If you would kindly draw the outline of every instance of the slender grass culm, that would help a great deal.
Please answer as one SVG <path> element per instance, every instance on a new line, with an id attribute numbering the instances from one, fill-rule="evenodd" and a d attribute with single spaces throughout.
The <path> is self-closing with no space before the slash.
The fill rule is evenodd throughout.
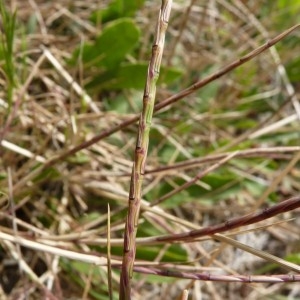
<path id="1" fill-rule="evenodd" d="M 250 299 L 297 300 L 300 296 L 300 225 L 298 216 L 300 211 L 299 179 L 300 145 L 299 123 L 300 118 L 299 1 L 264 1 L 216 0 L 212 1 L 90 0 L 81 1 L 59 0 L 0 0 L 0 300 L 17 299 L 150 300 Z"/>
<path id="2" fill-rule="evenodd" d="M 136 250 L 136 246 L 135 242 L 137 230 L 141 201 L 143 177 L 144 177 L 149 140 L 149 135 L 154 107 L 156 92 L 156 83 L 159 76 L 161 61 L 163 53 L 165 37 L 172 4 L 172 0 L 163 0 L 161 6 L 156 26 L 156 30 L 154 38 L 154 42 L 152 48 L 152 55 L 149 63 L 147 76 L 143 99 L 143 107 L 139 122 L 138 133 L 135 152 L 130 186 L 128 210 L 125 227 L 123 257 L 120 281 L 120 300 L 127 300 L 131 299 L 131 281 Z"/>

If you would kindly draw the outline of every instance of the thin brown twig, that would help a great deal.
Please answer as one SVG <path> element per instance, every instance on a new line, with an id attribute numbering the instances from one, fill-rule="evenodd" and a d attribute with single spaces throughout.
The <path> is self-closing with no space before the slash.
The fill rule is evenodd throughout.
<path id="1" fill-rule="evenodd" d="M 168 235 L 145 238 L 142 240 L 153 240 L 158 241 L 162 243 L 170 242 L 189 241 L 193 241 L 198 238 L 209 235 L 212 235 L 234 229 L 239 227 L 248 225 L 256 223 L 270 218 L 282 213 L 293 210 L 300 207 L 300 196 L 296 196 L 272 206 L 259 211 L 229 220 L 224 223 L 218 224 L 216 225 L 177 234 Z"/>
<path id="2" fill-rule="evenodd" d="M 181 169 L 187 170 L 185 169 L 193 168 L 198 165 L 216 161 L 222 159 L 227 156 L 233 152 L 227 152 L 225 153 L 220 153 L 208 155 L 206 157 L 196 158 L 176 163 L 169 165 L 146 170 L 146 174 L 154 174 L 169 171 Z M 294 152 L 300 151 L 300 146 L 292 146 L 290 147 L 278 147 L 260 148 L 241 150 L 237 151 L 235 158 L 261 157 L 267 156 L 269 157 L 275 155 L 279 155 L 283 153 Z"/>
<path id="3" fill-rule="evenodd" d="M 203 281 L 226 282 L 231 282 L 254 283 L 274 283 L 295 282 L 300 282 L 300 274 L 266 275 L 222 275 L 206 273 L 195 273 L 185 272 L 170 270 L 163 270 L 155 268 L 143 267 L 136 266 L 138 267 L 134 267 L 134 271 L 139 273 L 148 274 L 152 274 L 160 276 L 169 277 L 199 280 Z"/>

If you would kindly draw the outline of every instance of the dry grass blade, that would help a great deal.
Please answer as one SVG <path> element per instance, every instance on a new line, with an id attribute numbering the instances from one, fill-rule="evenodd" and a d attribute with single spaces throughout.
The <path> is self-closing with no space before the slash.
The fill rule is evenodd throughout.
<path id="1" fill-rule="evenodd" d="M 184 290 L 180 298 L 182 300 L 188 300 L 188 296 L 189 294 L 188 290 Z"/>
<path id="2" fill-rule="evenodd" d="M 2 140 L 1 142 L 1 146 L 19 154 L 29 158 L 33 158 L 37 160 L 36 161 L 43 163 L 47 160 L 43 157 L 39 155 L 35 155 L 26 149 L 20 147 L 16 145 L 5 140 Z"/>
<path id="3" fill-rule="evenodd" d="M 152 54 L 148 68 L 148 72 L 146 82 L 143 99 L 143 107 L 139 123 L 139 127 L 134 158 L 131 181 L 130 186 L 128 210 L 125 226 L 125 230 L 123 256 L 122 268 L 120 282 L 120 299 L 125 300 L 131 299 L 131 280 L 132 274 L 136 251 L 136 246 L 135 242 L 141 203 L 142 187 L 148 149 L 149 139 L 149 134 L 151 125 L 156 93 L 156 84 L 160 70 L 160 66 L 164 48 L 165 36 L 172 5 L 172 1 L 168 0 L 163 0 L 162 3 L 157 23 L 153 46 L 152 47 Z"/>
<path id="4" fill-rule="evenodd" d="M 6 233 L 0 232 L 0 240 L 9 241 L 31 249 L 63 257 L 66 257 L 73 260 L 76 260 L 89 263 L 106 266 L 107 264 L 107 259 L 104 257 L 87 254 L 77 252 L 58 248 L 53 246 L 47 245 L 43 243 L 32 241 L 28 239 L 21 237 L 15 237 L 12 235 Z"/>
<path id="5" fill-rule="evenodd" d="M 108 209 L 107 228 L 107 269 L 108 277 L 107 275 L 108 283 L 108 288 L 109 296 L 110 300 L 113 299 L 113 295 L 112 280 L 112 275 L 111 256 L 111 238 L 110 215 L 110 207 L 108 203 Z"/>
<path id="6" fill-rule="evenodd" d="M 223 235 L 217 234 L 215 234 L 214 237 L 219 240 L 228 243 L 233 246 L 237 248 L 241 249 L 256 256 L 264 259 L 269 262 L 274 263 L 280 266 L 286 270 L 295 272 L 300 273 L 300 266 L 270 254 L 264 251 L 258 250 L 254 248 L 247 245 L 241 243 Z"/>
<path id="7" fill-rule="evenodd" d="M 85 102 L 89 105 L 94 112 L 99 113 L 100 113 L 99 109 L 98 108 L 92 100 L 91 98 L 71 76 L 62 66 L 49 50 L 45 47 L 42 47 L 43 53 L 46 58 L 50 61 L 60 75 L 65 79 L 67 83 L 71 85 L 72 88 L 78 95 L 82 97 Z"/>

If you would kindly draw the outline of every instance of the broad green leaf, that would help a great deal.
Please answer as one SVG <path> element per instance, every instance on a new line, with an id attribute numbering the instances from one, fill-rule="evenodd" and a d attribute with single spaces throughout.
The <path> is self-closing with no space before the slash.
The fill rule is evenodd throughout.
<path id="1" fill-rule="evenodd" d="M 47 169 L 43 170 L 40 174 L 35 177 L 33 181 L 36 183 L 42 181 L 46 179 L 48 180 L 52 179 L 53 180 L 57 179 L 61 177 L 61 175 L 57 169 L 53 167 L 48 167 Z"/>
<path id="2" fill-rule="evenodd" d="M 279 3 L 279 7 L 280 9 L 284 9 L 288 7 L 290 7 L 290 9 L 294 11 L 294 9 L 296 14 L 297 12 L 296 8 L 299 8 L 300 6 L 300 0 L 280 0 L 278 1 Z"/>
<path id="3" fill-rule="evenodd" d="M 117 95 L 111 99 L 106 99 L 108 98 L 103 99 L 103 104 L 107 112 L 108 111 L 114 111 L 120 113 L 118 114 L 123 114 L 132 113 L 132 109 L 128 102 L 128 100 L 123 96 L 125 95 L 119 94 L 121 95 Z"/>
<path id="4" fill-rule="evenodd" d="M 237 68 L 232 72 L 235 76 L 235 78 L 237 78 L 239 84 L 240 84 L 247 87 L 249 89 L 251 89 L 252 88 L 255 81 L 255 79 L 259 73 L 259 68 L 258 64 L 252 63 L 253 64 L 248 64 L 242 65 Z M 247 76 L 244 75 L 247 74 Z"/>
<path id="5" fill-rule="evenodd" d="M 139 39 L 140 34 L 140 30 L 132 20 L 127 18 L 123 18 L 110 22 L 92 44 L 85 44 L 82 49 L 76 49 L 73 54 L 73 57 L 70 62 L 74 66 L 78 60 L 78 55 L 85 65 L 85 67 L 90 66 L 108 69 L 114 69 L 136 45 Z"/>
<path id="6" fill-rule="evenodd" d="M 73 156 L 69 158 L 68 159 L 69 162 L 76 164 L 84 164 L 90 161 L 90 157 L 86 155 L 79 152 L 80 153 L 77 153 Z"/>
<path id="7" fill-rule="evenodd" d="M 290 262 L 297 264 L 300 264 L 300 251 L 299 253 L 289 254 L 285 259 Z M 294 245 L 300 249 L 300 243 L 298 240 L 297 243 L 298 244 Z"/>
<path id="8" fill-rule="evenodd" d="M 295 59 L 291 61 L 286 65 L 286 69 L 290 80 L 293 82 L 298 83 L 300 80 L 300 71 L 299 73 L 300 67 L 300 57 L 296 57 Z M 299 43 L 299 40 L 298 41 Z"/>
<path id="9" fill-rule="evenodd" d="M 78 220 L 80 224 L 83 224 L 94 221 L 101 217 L 101 214 L 97 212 L 93 212 L 85 214 Z"/>
<path id="10" fill-rule="evenodd" d="M 108 299 L 107 294 L 107 285 L 101 283 L 105 275 L 102 270 L 102 269 L 94 265 L 82 262 L 64 259 L 62 259 L 60 265 L 63 270 L 68 273 L 69 276 L 74 283 L 84 289 L 86 282 L 84 281 L 84 277 L 91 276 L 91 281 L 92 285 L 89 290 L 89 294 L 93 296 L 93 299 Z M 113 299 L 117 299 L 117 295 L 114 293 Z"/>
<path id="11" fill-rule="evenodd" d="M 110 3 L 106 9 L 97 10 L 93 12 L 90 18 L 91 21 L 95 23 L 99 23 L 99 22 L 103 23 L 123 17 L 132 17 L 139 8 L 141 8 L 145 1 L 143 0 L 115 0 Z"/>
<path id="12" fill-rule="evenodd" d="M 261 184 L 259 184 L 259 182 L 252 181 L 246 180 L 243 182 L 243 186 L 244 184 L 246 190 L 253 196 L 259 198 L 257 197 L 261 196 L 266 187 Z"/>
<path id="13" fill-rule="evenodd" d="M 163 181 L 161 181 L 160 185 L 159 185 L 151 190 L 146 196 L 146 198 L 150 203 L 163 196 L 172 191 L 173 191 L 174 187 L 167 182 Z M 165 200 L 162 204 L 164 208 L 172 208 L 177 207 L 187 202 L 192 200 L 189 194 L 186 190 L 184 190 L 177 194 L 176 194 L 169 198 Z M 179 186 L 185 183 L 185 181 L 180 178 L 173 178 L 174 183 L 178 185 Z"/>
<path id="14" fill-rule="evenodd" d="M 209 174 L 200 180 L 202 181 L 211 187 L 211 191 L 215 191 L 216 189 L 220 189 L 226 186 L 230 183 L 235 180 L 235 177 L 229 174 L 216 174 L 213 173 Z M 211 192 L 198 185 L 194 185 L 190 187 L 186 190 L 188 191 L 190 196 L 194 198 L 198 198 L 200 199 L 202 195 L 204 195 L 207 193 L 211 193 Z M 227 188 L 226 191 L 228 191 Z"/>
<path id="15" fill-rule="evenodd" d="M 32 14 L 28 19 L 26 28 L 27 34 L 32 34 L 36 32 L 38 27 L 38 22 L 36 14 Z"/>
<path id="16" fill-rule="evenodd" d="M 198 91 L 199 99 L 199 105 L 201 108 L 201 110 L 207 110 L 209 107 L 209 101 L 214 98 L 215 98 L 219 88 L 219 83 L 217 82 L 213 82 L 211 83 Z"/>
<path id="17" fill-rule="evenodd" d="M 176 149 L 174 145 L 166 144 L 162 149 L 160 152 L 160 161 L 165 164 L 168 164 L 170 160 L 171 157 L 173 156 Z"/>
<path id="18" fill-rule="evenodd" d="M 142 90 L 145 85 L 147 73 L 148 63 L 144 62 L 140 62 L 135 64 L 122 64 L 116 71 L 110 70 L 99 75 L 94 77 L 92 81 L 87 84 L 86 88 L 89 89 L 93 88 L 102 90 L 125 89 L 137 89 Z M 181 73 L 178 69 L 172 68 L 166 68 L 162 67 L 161 70 L 160 76 L 158 80 L 158 85 L 163 83 L 168 84 L 172 82 L 180 77 Z"/>
<path id="19" fill-rule="evenodd" d="M 165 276 L 163 277 L 155 275 L 148 274 L 147 277 L 147 281 L 154 284 L 156 283 L 156 284 L 160 283 L 159 284 L 163 283 L 170 284 L 179 279 L 172 277 L 167 277 Z"/>
<path id="20" fill-rule="evenodd" d="M 190 201 L 194 201 L 195 199 L 195 198 L 193 199 L 190 197 L 187 191 L 183 191 L 178 194 L 176 194 L 168 199 L 164 201 L 163 200 L 162 206 L 169 209 L 177 207 L 177 208 L 186 203 Z"/>
<path id="21" fill-rule="evenodd" d="M 267 134 L 261 136 L 257 138 L 258 139 L 256 140 L 268 142 L 267 141 L 273 142 L 277 142 L 282 145 L 289 146 L 299 145 L 299 130 L 295 129 L 286 132 L 285 133 L 283 129 L 281 132 L 271 132 Z"/>
<path id="22" fill-rule="evenodd" d="M 7 174 L 3 172 L 0 172 L 0 180 L 6 179 L 7 178 Z"/>
<path id="23" fill-rule="evenodd" d="M 92 271 L 93 280 L 96 280 L 100 275 L 100 269 L 96 267 L 92 264 L 84 262 L 78 261 L 70 261 L 70 266 L 71 266 L 73 271 L 77 271 L 81 274 L 85 274 L 86 275 L 91 274 Z"/>
<path id="24" fill-rule="evenodd" d="M 161 261 L 166 262 L 178 262 L 178 261 L 182 262 L 187 260 L 187 254 L 185 250 L 179 245 L 171 245 L 165 253 Z M 161 250 L 161 246 L 155 246 L 147 247 L 139 246 L 136 250 L 136 258 L 139 259 L 143 260 L 152 261 L 158 256 Z M 112 247 L 110 252 L 114 255 L 122 255 L 123 251 L 123 247 Z"/>

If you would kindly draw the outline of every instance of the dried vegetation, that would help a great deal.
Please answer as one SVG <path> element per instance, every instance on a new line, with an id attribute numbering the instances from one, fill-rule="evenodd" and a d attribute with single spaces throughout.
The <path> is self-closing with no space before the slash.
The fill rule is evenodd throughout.
<path id="1" fill-rule="evenodd" d="M 235 1 L 181 1 L 173 2 L 162 62 L 163 71 L 157 87 L 156 103 L 161 103 L 191 86 L 191 93 L 177 97 L 176 101 L 154 113 L 142 193 L 141 214 L 136 242 L 137 250 L 132 286 L 132 299 L 186 299 L 186 289 L 191 299 L 298 299 L 300 295 L 299 283 L 300 263 L 299 225 L 300 153 L 299 120 L 300 116 L 299 93 L 299 32 L 297 28 L 275 46 L 227 71 L 225 75 L 198 89 L 194 84 L 257 48 L 296 24 L 300 11 L 300 1 Z M 1 299 L 108 299 L 108 279 L 111 284 L 114 299 L 118 298 L 119 281 L 125 221 L 133 156 L 136 140 L 138 115 L 142 106 L 142 90 L 139 83 L 146 81 L 146 74 L 133 69 L 130 83 L 112 78 L 104 84 L 105 79 L 114 69 L 105 64 L 97 66 L 98 60 L 84 61 L 84 55 L 84 43 L 93 43 L 105 28 L 118 19 L 106 21 L 92 17 L 94 12 L 107 9 L 112 2 L 91 0 L 81 1 L 12 0 L 4 1 L 9 11 L 17 10 L 13 44 L 12 73 L 8 70 L 9 62 L 0 52 L 0 121 L 1 127 L 0 220 Z M 138 41 L 123 58 L 122 64 L 142 64 L 149 60 L 160 1 L 146 1 L 126 22 L 138 27 Z M 222 234 L 171 240 L 161 243 L 158 236 L 171 235 L 214 225 L 278 204 L 292 197 L 293 205 L 290 211 L 282 213 L 282 205 L 271 219 L 265 219 L 269 213 L 261 213 L 261 219 L 245 226 L 231 227 L 229 221 Z M 107 241 L 108 203 L 110 207 L 110 244 L 112 271 L 107 270 Z M 2 16 L 2 43 L 7 40 Z"/>

